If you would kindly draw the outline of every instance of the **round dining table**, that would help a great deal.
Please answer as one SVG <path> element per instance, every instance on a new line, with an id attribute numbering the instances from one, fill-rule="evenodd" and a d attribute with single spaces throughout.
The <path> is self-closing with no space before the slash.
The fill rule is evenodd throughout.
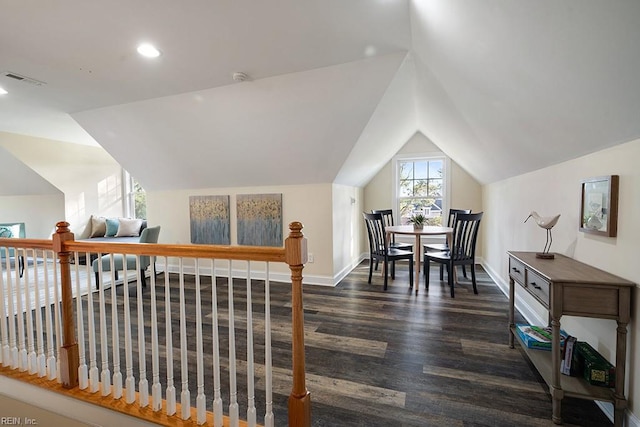
<path id="1" fill-rule="evenodd" d="M 415 235 L 415 250 L 414 248 L 416 271 L 416 278 L 419 279 L 420 267 L 422 256 L 422 251 L 421 236 L 441 235 L 445 235 L 449 246 L 451 246 L 451 240 L 453 233 L 453 227 L 431 226 L 425 226 L 421 228 L 416 228 L 412 225 L 396 225 L 384 227 L 387 235 L 387 241 L 391 241 L 391 234 L 408 235 Z"/>

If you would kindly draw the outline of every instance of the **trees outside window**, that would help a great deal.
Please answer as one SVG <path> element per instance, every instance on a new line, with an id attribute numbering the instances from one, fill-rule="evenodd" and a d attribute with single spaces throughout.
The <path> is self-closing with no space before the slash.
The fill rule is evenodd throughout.
<path id="1" fill-rule="evenodd" d="M 445 206 L 446 170 L 447 159 L 443 157 L 434 157 L 432 158 L 412 158 L 398 159 L 396 165 L 396 179 L 397 209 L 400 224 L 407 224 L 410 217 L 416 213 L 423 213 L 427 218 L 426 225 L 442 225 L 443 211 Z"/>

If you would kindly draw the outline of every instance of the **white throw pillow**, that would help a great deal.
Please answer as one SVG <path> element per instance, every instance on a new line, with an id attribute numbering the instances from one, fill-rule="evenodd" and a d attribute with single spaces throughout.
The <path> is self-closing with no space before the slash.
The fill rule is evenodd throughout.
<path id="1" fill-rule="evenodd" d="M 106 232 L 106 218 L 102 217 L 98 217 L 91 215 L 91 233 L 90 238 L 99 237 L 104 237 Z"/>
<path id="2" fill-rule="evenodd" d="M 132 237 L 139 236 L 140 230 L 142 223 L 142 219 L 119 218 L 119 225 L 117 233 L 114 237 Z"/>

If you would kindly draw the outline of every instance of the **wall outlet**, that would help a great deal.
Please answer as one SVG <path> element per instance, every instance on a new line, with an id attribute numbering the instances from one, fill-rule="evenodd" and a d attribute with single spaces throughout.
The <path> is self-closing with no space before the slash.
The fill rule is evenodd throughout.
<path id="1" fill-rule="evenodd" d="M 314 261 L 314 254 L 312 253 L 308 253 L 308 261 L 309 263 L 313 263 Z"/>

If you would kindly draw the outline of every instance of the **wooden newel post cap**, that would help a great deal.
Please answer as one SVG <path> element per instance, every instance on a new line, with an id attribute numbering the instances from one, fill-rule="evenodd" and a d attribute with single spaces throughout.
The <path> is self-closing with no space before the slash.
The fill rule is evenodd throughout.
<path id="1" fill-rule="evenodd" d="M 69 226 L 71 225 L 67 222 L 65 221 L 61 221 L 57 223 L 56 224 L 56 234 L 60 234 L 70 232 Z"/>
<path id="2" fill-rule="evenodd" d="M 303 229 L 303 223 L 295 221 L 289 224 L 290 233 L 285 242 L 285 262 L 291 266 L 298 265 L 304 265 L 307 261 L 307 240 L 304 236 L 301 230 Z"/>
<path id="3" fill-rule="evenodd" d="M 65 221 L 61 221 L 56 224 L 56 232 L 52 235 L 53 244 L 53 248 L 55 252 L 63 252 L 63 242 L 68 241 L 74 241 L 74 234 L 70 231 L 69 227 L 69 223 Z"/>

